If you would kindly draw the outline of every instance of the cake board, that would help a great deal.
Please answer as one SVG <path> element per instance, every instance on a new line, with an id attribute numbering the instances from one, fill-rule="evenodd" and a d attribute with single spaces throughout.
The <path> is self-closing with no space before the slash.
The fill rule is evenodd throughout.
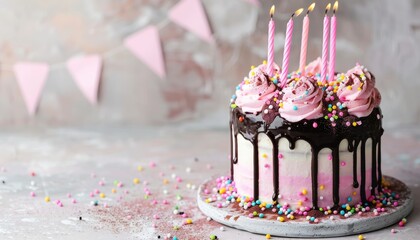
<path id="1" fill-rule="evenodd" d="M 319 223 L 311 223 L 304 217 L 289 221 L 283 222 L 278 221 L 274 216 L 270 218 L 252 218 L 248 217 L 244 210 L 238 207 L 237 204 L 230 204 L 226 207 L 221 208 L 217 207 L 216 202 L 208 203 L 204 200 L 209 196 L 203 193 L 203 188 L 213 189 L 216 185 L 215 179 L 211 179 L 202 184 L 198 190 L 197 199 L 199 209 L 206 215 L 216 221 L 224 225 L 253 233 L 262 234 L 269 234 L 272 236 L 313 238 L 322 237 L 334 237 L 359 234 L 377 230 L 397 223 L 412 211 L 414 203 L 410 189 L 402 182 L 392 177 L 384 176 L 385 180 L 392 183 L 391 190 L 394 186 L 400 195 L 399 206 L 387 208 L 387 211 L 374 216 L 373 212 L 365 213 L 361 216 L 356 214 L 348 218 L 342 218 L 338 215 L 331 215 L 335 218 L 323 217 Z"/>

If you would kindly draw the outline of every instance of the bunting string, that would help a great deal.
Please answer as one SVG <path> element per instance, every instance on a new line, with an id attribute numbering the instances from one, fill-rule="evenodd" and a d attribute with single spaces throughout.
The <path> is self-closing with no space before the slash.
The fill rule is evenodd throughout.
<path id="1" fill-rule="evenodd" d="M 192 33 L 202 40 L 212 45 L 216 44 L 201 0 L 181 0 L 170 8 L 168 12 L 167 17 L 157 24 L 145 26 L 138 31 L 133 33 L 125 38 L 122 44 L 102 53 L 92 54 L 88 55 L 84 54 L 80 54 L 70 57 L 64 61 L 56 63 L 25 61 L 13 63 L 0 63 L 0 72 L 8 71 L 13 72 L 20 90 L 28 112 L 31 116 L 36 114 L 40 98 L 49 73 L 58 69 L 66 69 L 79 89 L 90 104 L 95 105 L 98 103 L 98 93 L 101 77 L 103 62 L 125 51 L 129 51 L 142 62 L 161 79 L 166 78 L 166 69 L 165 62 L 160 35 L 160 31 L 172 22 Z M 228 63 L 233 64 L 240 54 L 235 50 L 232 56 Z M 258 7 L 259 5 L 259 0 L 243 0 Z M 219 55 L 221 54 L 216 47 L 214 54 Z M 205 86 L 206 91 L 211 91 L 211 86 Z M 220 64 L 215 61 L 215 65 Z M 216 70 L 213 75 L 217 75 Z"/>

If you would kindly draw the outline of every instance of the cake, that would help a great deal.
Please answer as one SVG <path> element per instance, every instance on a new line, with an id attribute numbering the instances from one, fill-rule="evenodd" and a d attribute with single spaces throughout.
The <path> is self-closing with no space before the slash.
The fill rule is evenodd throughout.
<path id="1" fill-rule="evenodd" d="M 359 63 L 347 72 L 335 74 L 330 81 L 322 82 L 320 76 L 321 62 L 319 58 L 306 66 L 304 75 L 299 72 L 293 72 L 288 75 L 287 82 L 283 87 L 279 82 L 280 68 L 275 66 L 274 77 L 268 77 L 266 63 L 251 68 L 248 76 L 236 87 L 236 91 L 231 100 L 230 119 L 231 171 L 230 178 L 236 188 L 237 197 L 246 198 L 255 204 L 256 201 L 289 206 L 293 209 L 303 208 L 308 209 L 331 208 L 347 205 L 366 204 L 381 191 L 382 174 L 381 169 L 381 158 L 382 114 L 380 108 L 381 96 L 375 85 L 375 76 Z"/>
<path id="2" fill-rule="evenodd" d="M 384 131 L 382 127 L 381 96 L 375 85 L 375 77 L 366 67 L 358 63 L 347 72 L 337 72 L 335 67 L 338 1 L 333 6 L 333 17 L 329 17 L 330 3 L 325 10 L 323 28 L 321 57 L 306 65 L 309 25 L 309 13 L 314 9 L 314 3 L 309 6 L 303 21 L 300 61 L 297 71 L 289 72 L 294 19 L 305 10 L 301 8 L 292 14 L 286 26 L 282 67 L 276 66 L 274 53 L 275 22 L 273 18 L 275 7 L 271 7 L 268 34 L 267 60 L 257 67 L 252 66 L 250 72 L 237 87 L 230 101 L 230 175 L 207 180 L 198 189 L 197 202 L 200 210 L 210 218 L 232 227 L 255 233 L 266 234 L 267 239 L 272 235 L 290 237 L 334 237 L 367 232 L 387 227 L 399 221 L 400 227 L 406 223 L 405 218 L 414 207 L 411 191 L 405 184 L 397 179 L 382 174 L 381 139 Z"/>

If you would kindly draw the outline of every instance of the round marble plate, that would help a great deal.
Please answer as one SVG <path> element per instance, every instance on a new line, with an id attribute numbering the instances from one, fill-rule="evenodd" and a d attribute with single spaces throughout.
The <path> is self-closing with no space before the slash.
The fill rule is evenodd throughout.
<path id="1" fill-rule="evenodd" d="M 224 208 L 218 208 L 215 203 L 205 203 L 206 197 L 202 190 L 205 188 L 211 189 L 216 186 L 215 179 L 208 180 L 199 187 L 197 198 L 198 206 L 203 213 L 214 220 L 227 226 L 259 234 L 271 234 L 272 236 L 295 237 L 329 237 L 351 235 L 377 230 L 389 226 L 398 222 L 410 213 L 414 205 L 410 189 L 402 182 L 392 177 L 384 176 L 385 180 L 391 183 L 390 188 L 400 194 L 399 206 L 387 208 L 387 212 L 381 214 L 376 216 L 372 213 L 366 213 L 362 216 L 356 215 L 343 219 L 337 216 L 332 220 L 327 217 L 320 218 L 320 222 L 317 224 L 310 223 L 304 218 L 294 220 L 285 222 L 281 222 L 274 219 L 258 218 L 250 218 L 243 213 L 243 210 L 239 209 L 235 204 L 231 204 Z"/>

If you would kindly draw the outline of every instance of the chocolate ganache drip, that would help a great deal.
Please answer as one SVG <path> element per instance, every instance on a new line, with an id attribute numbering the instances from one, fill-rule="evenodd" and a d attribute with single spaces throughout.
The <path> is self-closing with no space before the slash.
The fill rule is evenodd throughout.
<path id="1" fill-rule="evenodd" d="M 309 143 L 311 147 L 311 153 L 312 203 L 314 208 L 318 207 L 317 201 L 318 197 L 318 154 L 324 148 L 331 149 L 332 153 L 333 175 L 333 200 L 335 205 L 339 205 L 339 183 L 340 175 L 339 170 L 340 165 L 339 146 L 343 139 L 348 141 L 348 150 L 353 153 L 353 175 L 354 180 L 353 187 L 358 188 L 359 184 L 357 181 L 357 164 L 358 158 L 357 151 L 359 144 L 361 149 L 360 160 L 361 175 L 360 192 L 363 202 L 366 202 L 366 188 L 365 184 L 366 178 L 365 168 L 366 168 L 365 146 L 368 139 L 372 139 L 372 188 L 371 193 L 374 194 L 376 187 L 380 191 L 380 184 L 382 176 L 380 166 L 380 147 L 377 152 L 375 147 L 380 146 L 380 139 L 383 131 L 380 119 L 382 115 L 379 108 L 375 108 L 370 115 L 359 119 L 363 124 L 353 127 L 347 126 L 345 118 L 337 121 L 335 127 L 332 127 L 328 120 L 323 118 L 314 120 L 304 120 L 292 124 L 278 115 L 270 125 L 263 120 L 261 115 L 256 115 L 242 112 L 238 107 L 231 111 L 231 174 L 232 180 L 234 175 L 234 164 L 238 163 L 237 137 L 239 133 L 245 139 L 251 142 L 253 146 L 254 195 L 254 199 L 259 199 L 259 167 L 258 138 L 259 134 L 267 134 L 273 145 L 273 201 L 276 201 L 279 193 L 279 169 L 278 146 L 280 138 L 286 138 L 289 142 L 290 150 L 294 149 L 295 145 L 298 140 L 303 140 Z M 316 122 L 319 127 L 315 128 L 312 126 Z M 377 170 L 378 176 L 375 175 Z"/>

